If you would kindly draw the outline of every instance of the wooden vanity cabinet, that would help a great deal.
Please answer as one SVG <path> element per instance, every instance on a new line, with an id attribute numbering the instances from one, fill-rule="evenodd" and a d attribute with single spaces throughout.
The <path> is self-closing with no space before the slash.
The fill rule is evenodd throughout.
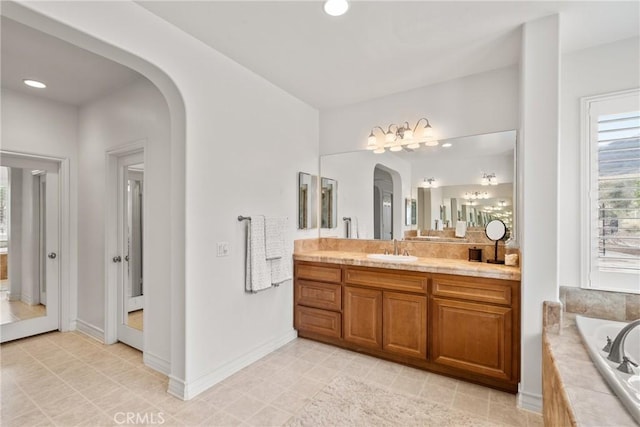
<path id="1" fill-rule="evenodd" d="M 520 317 L 520 282 L 455 275 L 436 274 L 368 267 L 295 261 L 295 301 L 294 322 L 300 336 L 321 341 L 439 373 L 464 379 L 515 393 L 519 379 Z"/>
<path id="2" fill-rule="evenodd" d="M 506 381 L 516 387 L 519 376 L 519 282 L 448 275 L 433 275 L 430 305 L 431 303 L 431 335 L 430 358 L 433 363 L 454 368 L 471 374 Z"/>
<path id="3" fill-rule="evenodd" d="M 332 339 L 340 339 L 342 335 L 342 290 L 341 279 L 342 275 L 340 266 L 296 262 L 294 266 L 294 299 L 295 303 L 294 318 L 294 326 L 302 337 L 307 333 L 309 338 L 317 338 L 326 337 Z"/>

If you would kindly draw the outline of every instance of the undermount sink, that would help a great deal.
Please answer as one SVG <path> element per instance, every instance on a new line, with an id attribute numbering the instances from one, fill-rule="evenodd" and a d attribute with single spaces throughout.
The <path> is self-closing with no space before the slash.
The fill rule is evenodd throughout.
<path id="1" fill-rule="evenodd" d="M 382 254 L 367 254 L 367 258 L 375 260 L 383 261 L 396 262 L 413 262 L 419 259 L 415 256 L 409 255 L 404 255 Z"/>

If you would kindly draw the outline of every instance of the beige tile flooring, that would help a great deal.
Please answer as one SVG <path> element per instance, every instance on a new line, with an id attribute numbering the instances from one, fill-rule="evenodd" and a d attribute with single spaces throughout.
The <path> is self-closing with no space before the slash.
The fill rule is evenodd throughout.
<path id="1" fill-rule="evenodd" d="M 4 344 L 0 347 L 1 419 L 2 426 L 74 426 L 123 425 L 129 412 L 133 424 L 178 425 L 262 426 L 281 425 L 300 412 L 307 403 L 336 376 L 345 375 L 386 388 L 394 392 L 415 396 L 441 403 L 444 407 L 468 411 L 477 417 L 500 425 L 523 426 L 542 426 L 540 415 L 516 409 L 515 396 L 303 339 L 297 339 L 232 376 L 187 403 L 166 394 L 168 378 L 142 365 L 141 353 L 122 344 L 106 346 L 77 332 L 67 333 L 55 332 Z"/>

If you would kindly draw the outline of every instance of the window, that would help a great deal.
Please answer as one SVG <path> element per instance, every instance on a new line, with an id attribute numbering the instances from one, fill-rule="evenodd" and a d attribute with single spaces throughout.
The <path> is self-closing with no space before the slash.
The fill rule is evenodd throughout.
<path id="1" fill-rule="evenodd" d="M 6 248 L 8 244 L 9 226 L 9 202 L 10 204 L 9 168 L 2 166 L 0 169 L 0 249 Z"/>
<path id="2" fill-rule="evenodd" d="M 583 272 L 586 277 L 582 285 L 599 289 L 640 293 L 640 90 L 635 90 L 582 99 L 585 138 L 583 158 L 584 197 L 583 202 Z"/>

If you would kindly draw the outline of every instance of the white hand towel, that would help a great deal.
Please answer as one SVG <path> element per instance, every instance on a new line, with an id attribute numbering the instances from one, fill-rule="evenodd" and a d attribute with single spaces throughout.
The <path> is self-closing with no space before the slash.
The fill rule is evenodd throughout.
<path id="1" fill-rule="evenodd" d="M 464 238 L 466 234 L 467 227 L 465 221 L 460 221 L 459 219 L 456 223 L 455 233 L 455 237 L 460 237 Z"/>
<path id="2" fill-rule="evenodd" d="M 249 292 L 256 292 L 271 287 L 271 269 L 266 259 L 265 246 L 265 220 L 264 216 L 253 216 L 247 228 L 247 244 L 246 265 L 245 290 Z"/>
<path id="3" fill-rule="evenodd" d="M 283 256 L 284 257 L 274 259 L 269 261 L 271 269 L 271 285 L 277 286 L 286 281 L 292 279 L 292 258 L 290 253 Z"/>
<path id="4" fill-rule="evenodd" d="M 266 247 L 265 251 L 266 259 L 271 260 L 276 258 L 280 258 L 284 255 L 285 247 L 285 241 L 284 236 L 287 231 L 287 217 L 265 217 L 265 243 Z"/>

